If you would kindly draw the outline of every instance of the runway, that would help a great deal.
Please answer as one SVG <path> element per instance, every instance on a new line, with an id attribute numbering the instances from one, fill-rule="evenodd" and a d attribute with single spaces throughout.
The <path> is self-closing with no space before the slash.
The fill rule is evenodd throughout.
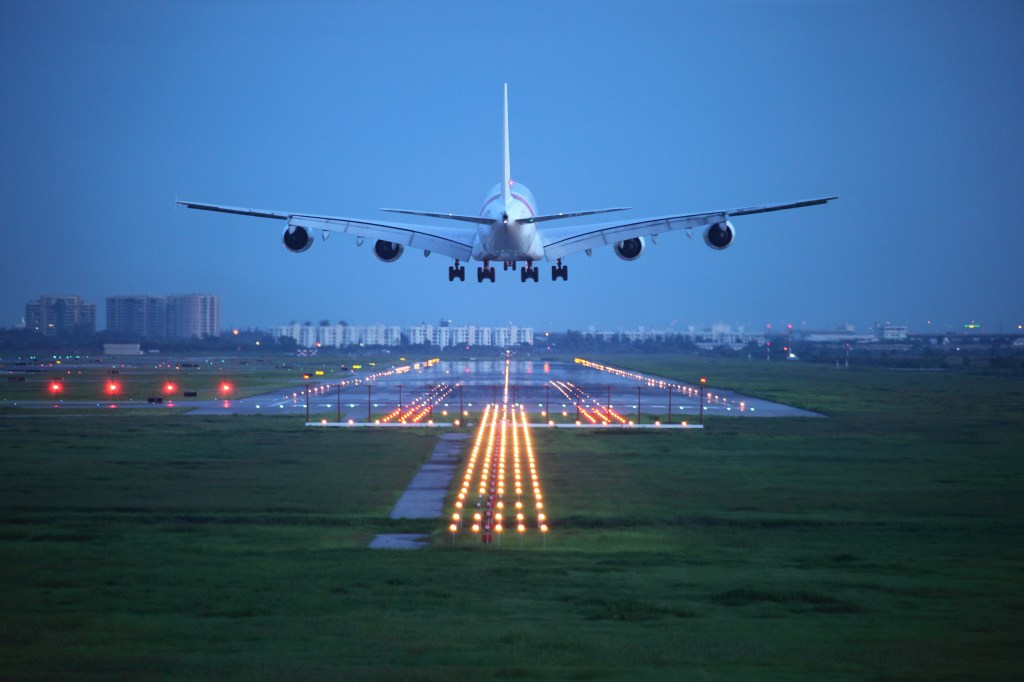
<path id="1" fill-rule="evenodd" d="M 382 426 L 403 426 L 451 423 L 500 401 L 505 379 L 506 357 L 489 359 L 446 361 L 413 364 L 367 374 L 325 377 L 244 398 L 177 401 L 170 399 L 157 405 L 138 400 L 22 400 L 3 403 L 7 407 L 88 410 L 183 408 L 190 415 L 287 415 L 305 419 L 308 410 L 310 421 L 373 423 Z M 701 393 L 696 386 L 652 375 L 642 375 L 625 368 L 606 367 L 582 360 L 564 363 L 517 359 L 508 362 L 510 402 L 521 405 L 539 427 L 554 419 L 558 426 L 577 423 L 584 425 L 650 425 L 656 421 L 677 425 L 698 423 L 701 417 Z M 711 385 L 703 387 L 703 416 L 756 417 L 821 417 L 816 413 L 743 395 Z"/>
<path id="2" fill-rule="evenodd" d="M 341 385 L 334 380 L 309 383 L 309 412 L 312 418 L 336 421 L 340 409 L 341 419 L 358 423 L 419 424 L 454 421 L 463 412 L 477 412 L 501 399 L 504 382 L 505 360 L 442 361 L 430 367 L 376 378 L 357 385 Z M 700 394 L 691 386 L 653 375 L 615 374 L 576 363 L 512 360 L 509 364 L 510 402 L 521 403 L 534 420 L 549 416 L 587 423 L 587 413 L 597 420 L 609 410 L 627 422 L 642 423 L 653 415 L 672 415 L 672 422 L 696 422 L 700 417 Z M 236 400 L 210 401 L 197 405 L 189 414 L 306 414 L 306 385 L 297 385 L 263 395 Z M 744 395 L 707 385 L 704 389 L 704 415 L 739 417 L 821 417 L 817 413 Z M 407 416 L 403 423 L 397 418 Z"/>

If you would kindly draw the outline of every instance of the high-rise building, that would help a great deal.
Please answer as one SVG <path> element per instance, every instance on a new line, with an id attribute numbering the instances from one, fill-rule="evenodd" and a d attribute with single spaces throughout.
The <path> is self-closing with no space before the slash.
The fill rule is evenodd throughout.
<path id="1" fill-rule="evenodd" d="M 167 296 L 116 296 L 106 298 L 106 330 L 121 332 L 140 338 L 163 338 L 167 336 Z"/>
<path id="2" fill-rule="evenodd" d="M 205 294 L 186 294 L 167 297 L 168 328 L 166 334 L 170 337 L 199 338 L 216 337 L 220 336 L 220 312 L 219 297 Z"/>
<path id="3" fill-rule="evenodd" d="M 77 295 L 58 296 L 44 295 L 35 301 L 31 301 L 26 304 L 26 327 L 33 331 L 49 336 L 65 333 L 95 333 L 95 304 L 86 303 Z"/>
<path id="4" fill-rule="evenodd" d="M 142 338 L 199 338 L 216 337 L 220 335 L 220 314 L 219 297 L 205 294 L 189 294 L 165 296 L 116 296 L 107 298 L 107 330 L 121 332 Z"/>

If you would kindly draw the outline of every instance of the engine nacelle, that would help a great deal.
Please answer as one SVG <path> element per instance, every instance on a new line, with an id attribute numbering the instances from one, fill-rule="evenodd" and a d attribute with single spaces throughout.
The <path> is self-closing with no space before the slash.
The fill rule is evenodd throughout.
<path id="1" fill-rule="evenodd" d="M 703 237 L 707 246 L 715 250 L 721 250 L 730 246 L 735 236 L 735 229 L 731 222 L 726 221 L 713 224 L 706 228 Z"/>
<path id="2" fill-rule="evenodd" d="M 310 229 L 300 226 L 293 226 L 286 228 L 282 238 L 285 248 L 294 253 L 301 253 L 307 251 L 312 245 L 314 241 L 313 235 Z"/>
<path id="3" fill-rule="evenodd" d="M 645 241 L 643 237 L 637 237 L 618 242 L 614 246 L 615 253 L 620 258 L 627 261 L 633 261 L 640 257 L 645 247 Z"/>
<path id="4" fill-rule="evenodd" d="M 377 240 L 374 245 L 373 250 L 375 256 L 381 261 L 389 263 L 398 260 L 402 255 L 404 251 L 404 246 L 400 244 L 384 240 Z"/>

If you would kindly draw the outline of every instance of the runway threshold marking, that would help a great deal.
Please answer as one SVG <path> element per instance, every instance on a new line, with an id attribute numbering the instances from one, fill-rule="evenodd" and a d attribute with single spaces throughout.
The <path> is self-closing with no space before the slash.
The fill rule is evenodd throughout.
<path id="1" fill-rule="evenodd" d="M 455 386 L 445 383 L 432 386 L 426 391 L 416 396 L 406 405 L 400 405 L 379 420 L 384 425 L 390 422 L 405 423 L 419 423 L 432 412 L 432 408 L 440 403 L 454 391 Z"/>
<path id="2" fill-rule="evenodd" d="M 569 382 L 551 380 L 550 383 L 565 397 L 577 406 L 581 417 L 593 424 L 600 422 L 604 424 L 610 424 L 614 422 L 623 425 L 632 424 L 624 416 L 617 412 L 608 404 L 602 404 L 579 387 Z"/>
<path id="3" fill-rule="evenodd" d="M 540 479 L 526 411 L 522 404 L 508 403 L 509 362 L 506 360 L 504 400 L 501 404 L 488 404 L 477 431 L 473 447 L 467 460 L 462 484 L 456 498 L 449 528 L 453 546 L 460 533 L 468 528 L 471 538 L 479 537 L 483 543 L 500 545 L 502 536 L 507 533 L 517 535 L 520 547 L 527 532 L 536 531 L 546 540 L 548 528 Z M 524 474 L 529 469 L 529 484 Z M 508 475 L 511 459 L 511 479 Z M 477 487 L 471 491 L 474 479 Z"/>

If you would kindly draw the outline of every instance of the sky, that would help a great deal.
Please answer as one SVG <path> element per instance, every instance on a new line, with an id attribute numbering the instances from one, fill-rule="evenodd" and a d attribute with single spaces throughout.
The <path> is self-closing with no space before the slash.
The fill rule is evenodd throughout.
<path id="1" fill-rule="evenodd" d="M 768 323 L 818 329 L 885 322 L 941 331 L 974 320 L 990 331 L 1015 330 L 1024 320 L 1024 234 L 1019 220 L 1024 175 L 1024 4 L 1017 2 L 159 2 L 6 1 L 0 4 L 0 204 L 4 222 L 0 287 L 0 327 L 19 324 L 26 302 L 44 294 L 78 294 L 97 305 L 98 328 L 104 328 L 107 295 L 209 293 L 220 295 L 222 326 L 251 328 L 298 322 L 507 324 L 549 329 L 684 328 L 722 322 L 755 330 Z M 610 247 L 569 257 L 570 281 L 552 282 L 546 262 L 536 285 L 500 268 L 496 284 L 475 282 L 475 262 L 468 264 L 466 282 L 447 282 L 448 257 L 408 250 L 395 264 L 377 262 L 370 248 L 341 233 L 299 255 L 281 246 L 282 222 L 177 208 L 175 199 L 356 218 L 387 219 L 379 207 L 475 214 L 501 172 L 502 85 L 509 86 L 512 177 L 532 190 L 542 213 L 626 206 L 639 218 L 840 195 L 838 203 L 734 219 L 737 236 L 729 250 L 711 251 L 699 235 L 665 234 L 633 263 L 618 259 Z"/>

